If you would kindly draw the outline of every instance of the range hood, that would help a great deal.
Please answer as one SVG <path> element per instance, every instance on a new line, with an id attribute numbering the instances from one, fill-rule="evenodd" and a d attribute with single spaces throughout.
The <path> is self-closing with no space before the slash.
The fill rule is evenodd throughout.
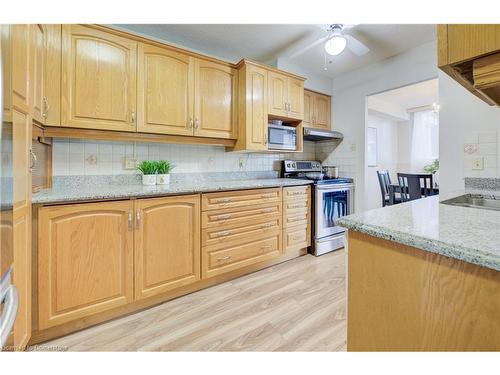
<path id="1" fill-rule="evenodd" d="M 321 130 L 310 128 L 304 128 L 304 140 L 311 141 L 341 141 L 344 137 L 342 133 L 335 131 Z"/>

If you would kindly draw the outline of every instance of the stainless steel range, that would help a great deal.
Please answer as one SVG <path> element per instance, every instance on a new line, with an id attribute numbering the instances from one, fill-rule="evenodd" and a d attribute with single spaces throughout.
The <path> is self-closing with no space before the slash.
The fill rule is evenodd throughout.
<path id="1" fill-rule="evenodd" d="M 337 219 L 350 214 L 354 212 L 354 184 L 352 179 L 348 178 L 326 178 L 322 170 L 321 162 L 315 161 L 299 161 L 283 160 L 282 177 L 289 178 L 310 179 L 314 181 L 312 195 L 313 199 L 312 210 L 312 253 L 317 256 L 339 249 L 344 247 L 344 236 L 345 228 L 341 227 L 336 224 Z"/>

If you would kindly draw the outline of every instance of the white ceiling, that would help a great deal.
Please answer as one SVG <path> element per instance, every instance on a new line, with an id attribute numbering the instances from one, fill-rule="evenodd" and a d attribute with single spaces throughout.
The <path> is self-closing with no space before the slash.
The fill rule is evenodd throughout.
<path id="1" fill-rule="evenodd" d="M 405 110 L 428 105 L 439 102 L 438 78 L 426 81 L 425 81 L 395 89 L 374 95 L 369 97 L 375 97 L 377 100 L 389 103 Z"/>
<path id="2" fill-rule="evenodd" d="M 115 26 L 148 36 L 150 36 L 206 54 L 230 61 L 235 62 L 244 57 L 267 63 L 276 59 L 280 53 L 299 41 L 318 33 L 318 25 L 280 25 L 262 24 L 256 25 L 244 24 L 122 24 Z M 370 48 L 370 52 L 360 58 L 346 49 L 342 54 L 331 59 L 332 63 L 328 64 L 328 70 L 324 71 L 325 54 L 322 43 L 291 61 L 312 72 L 333 77 L 389 57 L 422 44 L 435 40 L 435 25 L 358 25 L 348 32 L 364 43 Z"/>

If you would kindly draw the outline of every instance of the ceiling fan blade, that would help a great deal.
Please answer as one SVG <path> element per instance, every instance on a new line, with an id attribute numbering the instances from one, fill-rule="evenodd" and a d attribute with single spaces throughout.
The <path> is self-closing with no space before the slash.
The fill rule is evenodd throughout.
<path id="1" fill-rule="evenodd" d="M 347 48 L 352 51 L 352 52 L 358 56 L 360 56 L 364 55 L 370 51 L 370 49 L 365 45 L 361 42 L 352 36 L 347 34 L 344 34 L 345 39 L 346 37 L 347 43 Z"/>

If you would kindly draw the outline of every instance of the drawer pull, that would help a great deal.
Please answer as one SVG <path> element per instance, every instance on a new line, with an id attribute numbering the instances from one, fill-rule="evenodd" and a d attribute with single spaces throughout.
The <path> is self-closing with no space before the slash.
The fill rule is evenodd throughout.
<path id="1" fill-rule="evenodd" d="M 293 222 L 307 219 L 304 217 L 296 217 L 294 218 L 288 218 L 289 223 L 290 222 Z"/>
<path id="2" fill-rule="evenodd" d="M 302 192 L 298 191 L 299 192 L 294 192 L 288 193 L 295 196 L 296 195 L 303 195 L 306 193 Z"/>
<path id="3" fill-rule="evenodd" d="M 269 213 L 275 211 L 274 208 L 269 208 L 261 210 L 261 213 Z"/>
<path id="4" fill-rule="evenodd" d="M 261 250 L 266 251 L 264 250 L 268 250 L 272 248 L 272 245 L 263 245 L 265 246 L 261 246 Z"/>
<path id="5" fill-rule="evenodd" d="M 216 216 L 216 220 L 227 220 L 231 218 L 232 216 L 228 214 L 223 214 L 225 215 L 220 215 Z"/>
<path id="6" fill-rule="evenodd" d="M 273 227 L 275 225 L 272 223 L 267 223 L 262 225 L 261 224 L 261 228 L 266 229 Z"/>
<path id="7" fill-rule="evenodd" d="M 223 199 L 218 199 L 214 202 L 217 204 L 226 204 L 231 202 L 231 199 L 227 198 L 221 198 Z"/>
<path id="8" fill-rule="evenodd" d="M 262 197 L 263 198 L 273 198 L 275 195 L 271 193 L 267 194 L 263 194 Z"/>
<path id="9" fill-rule="evenodd" d="M 298 208 L 305 208 L 306 206 L 305 202 L 304 204 L 300 204 L 290 205 L 288 207 L 289 209 Z"/>
<path id="10" fill-rule="evenodd" d="M 295 241 L 300 240 L 304 240 L 305 238 L 305 236 L 292 236 L 292 240 Z"/>
<path id="11" fill-rule="evenodd" d="M 218 263 L 219 262 L 227 261 L 232 258 L 229 256 L 223 256 L 225 257 L 217 258 Z"/>
<path id="12" fill-rule="evenodd" d="M 225 232 L 220 232 L 216 234 L 216 237 L 219 238 L 223 238 L 231 234 L 231 232 L 229 231 L 223 231 Z"/>

